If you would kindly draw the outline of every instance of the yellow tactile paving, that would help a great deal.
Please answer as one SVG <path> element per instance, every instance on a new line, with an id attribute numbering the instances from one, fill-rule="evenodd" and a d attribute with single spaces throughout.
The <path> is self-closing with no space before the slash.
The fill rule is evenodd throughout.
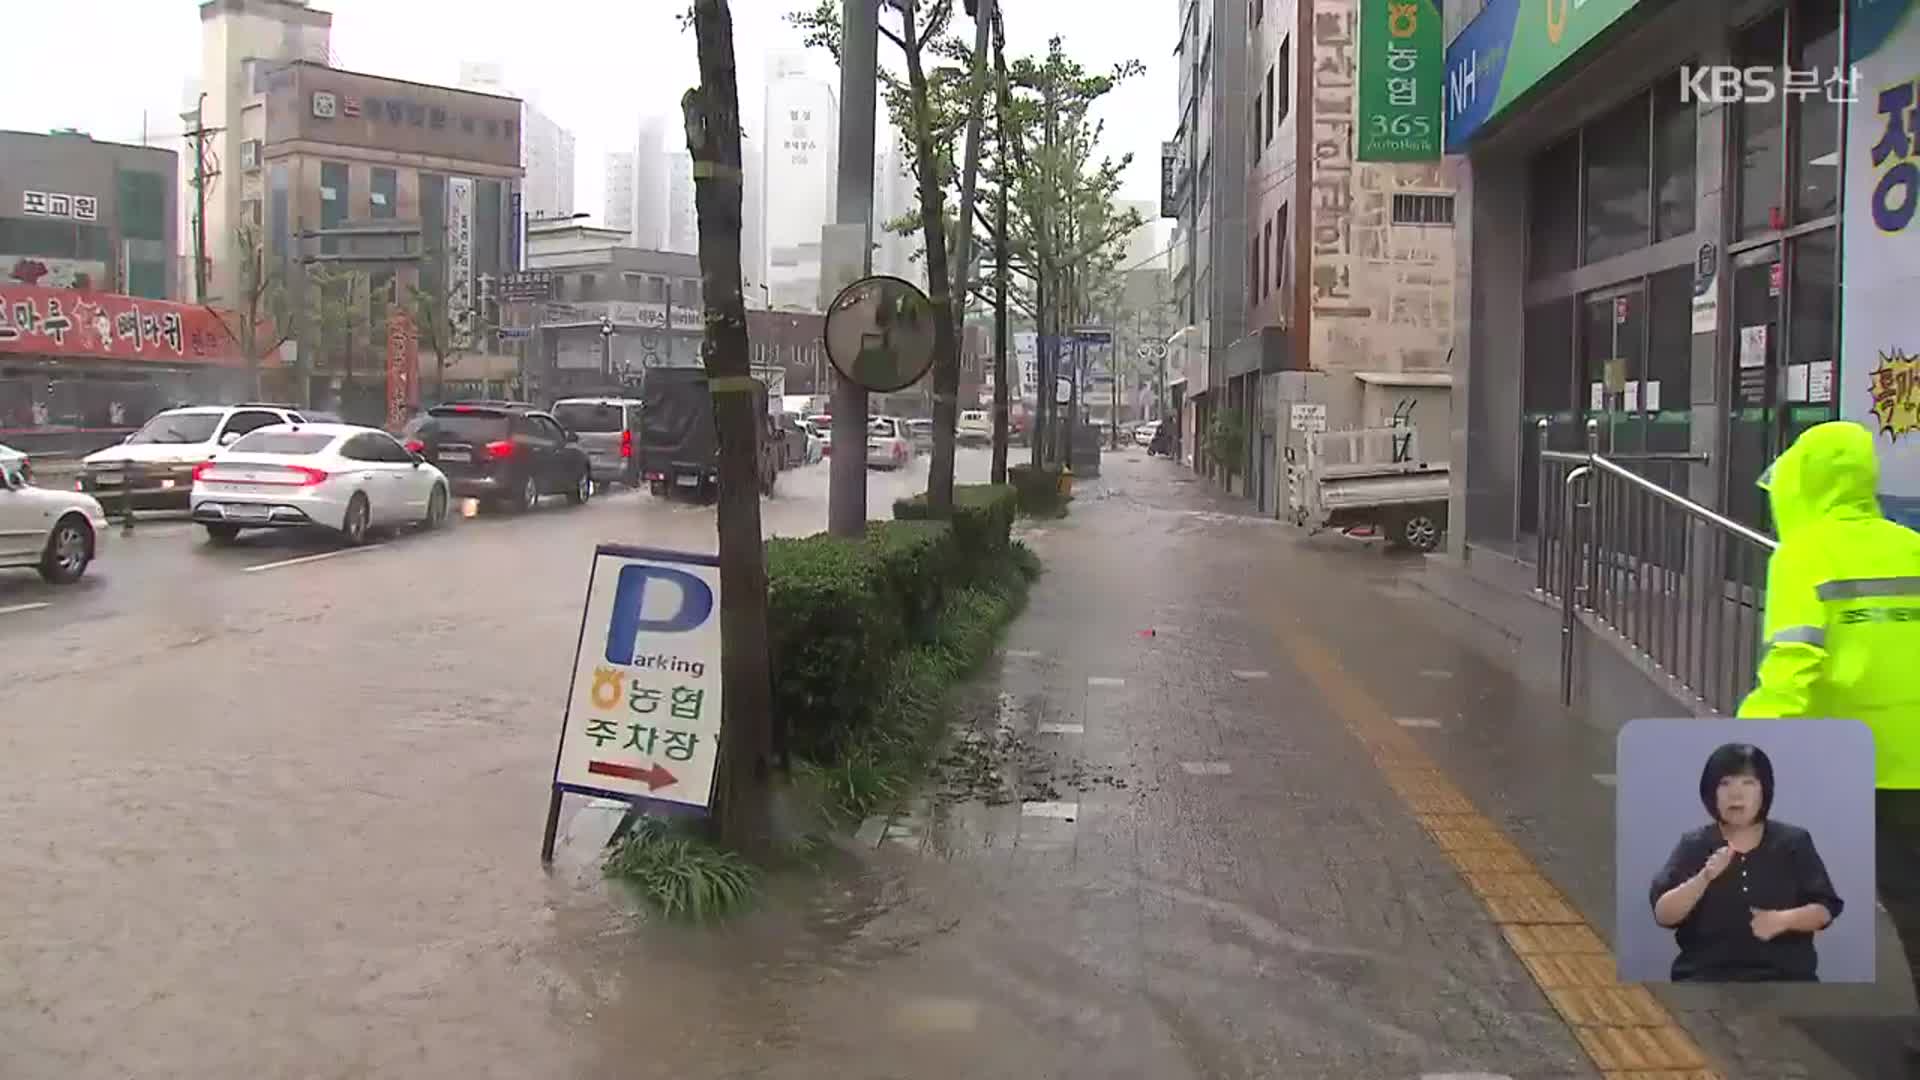
<path id="1" fill-rule="evenodd" d="M 1373 757 L 1388 783 L 1456 869 L 1597 1068 L 1610 1080 L 1723 1080 L 1701 1050 L 1646 988 L 1619 983 L 1615 960 L 1598 933 L 1496 824 L 1478 811 L 1408 733 L 1391 722 L 1391 714 L 1318 643 L 1288 626 L 1274 627 L 1296 663 Z"/>

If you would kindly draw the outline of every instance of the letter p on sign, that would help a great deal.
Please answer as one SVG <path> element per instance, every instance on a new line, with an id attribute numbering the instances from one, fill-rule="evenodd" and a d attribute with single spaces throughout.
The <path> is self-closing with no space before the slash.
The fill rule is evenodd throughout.
<path id="1" fill-rule="evenodd" d="M 714 605 L 713 591 L 698 576 L 676 568 L 656 565 L 627 565 L 620 570 L 607 637 L 607 661 L 616 664 L 631 664 L 640 633 L 682 633 L 698 628 L 711 616 Z M 671 614 L 664 614 L 659 610 L 663 604 L 672 604 Z M 650 581 L 673 588 L 648 588 Z M 652 612 L 648 610 L 650 599 L 654 601 Z"/>

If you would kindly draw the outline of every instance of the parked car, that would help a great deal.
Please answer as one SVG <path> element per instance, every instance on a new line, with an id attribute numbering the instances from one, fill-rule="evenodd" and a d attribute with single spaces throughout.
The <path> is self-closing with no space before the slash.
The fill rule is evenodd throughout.
<path id="1" fill-rule="evenodd" d="M 77 489 L 121 510 L 130 492 L 135 509 L 188 509 L 194 470 L 221 449 L 266 426 L 304 422 L 305 416 L 288 406 L 258 403 L 227 406 L 195 406 L 162 410 L 121 443 L 82 457 Z"/>
<path id="2" fill-rule="evenodd" d="M 824 458 L 830 441 L 830 432 L 823 432 L 807 420 L 801 418 L 800 423 L 806 436 L 807 441 L 804 464 L 820 463 Z"/>
<path id="3" fill-rule="evenodd" d="M 27 454 L 4 444 L 0 444 L 0 469 L 10 466 L 16 468 L 28 482 L 32 482 L 32 470 L 31 461 Z"/>
<path id="4" fill-rule="evenodd" d="M 372 530 L 418 524 L 432 529 L 446 520 L 451 490 L 446 475 L 381 430 L 346 424 L 273 425 L 248 434 L 195 470 L 190 513 L 215 543 L 231 542 L 244 528 L 324 529 L 336 532 L 350 545 L 364 544 Z"/>
<path id="5" fill-rule="evenodd" d="M 930 450 L 933 443 L 933 424 L 930 419 L 920 418 L 905 420 L 905 425 L 915 450 Z"/>
<path id="6" fill-rule="evenodd" d="M 419 455 L 445 473 L 454 497 L 476 498 L 486 504 L 524 513 L 536 508 L 542 495 L 564 494 L 575 505 L 587 502 L 593 493 L 592 464 L 573 436 L 553 416 L 524 402 L 452 402 L 431 408 L 408 424 L 404 436 L 406 449 Z"/>
<path id="7" fill-rule="evenodd" d="M 640 487 L 641 475 L 635 444 L 640 425 L 642 401 L 637 398 L 572 398 L 556 401 L 551 414 L 566 430 L 579 436 L 580 447 L 587 453 L 593 478 L 598 483 L 618 483 L 631 488 Z"/>
<path id="8" fill-rule="evenodd" d="M 911 461 L 915 453 L 913 441 L 907 429 L 907 421 L 892 417 L 877 417 L 869 422 L 866 446 L 866 465 L 871 468 L 900 469 Z"/>
<path id="9" fill-rule="evenodd" d="M 992 420 L 985 410 L 964 410 L 959 413 L 956 428 L 956 441 L 962 444 L 975 445 L 989 443 L 992 438 Z"/>
<path id="10" fill-rule="evenodd" d="M 26 567 L 36 569 L 44 580 L 58 585 L 78 581 L 97 554 L 100 540 L 109 531 L 106 515 L 98 500 L 82 492 L 43 488 L 33 485 L 18 460 L 0 460 L 0 567 Z"/>
<path id="11" fill-rule="evenodd" d="M 1161 421 L 1153 420 L 1140 423 L 1133 430 L 1133 440 L 1138 446 L 1149 447 L 1160 426 Z"/>

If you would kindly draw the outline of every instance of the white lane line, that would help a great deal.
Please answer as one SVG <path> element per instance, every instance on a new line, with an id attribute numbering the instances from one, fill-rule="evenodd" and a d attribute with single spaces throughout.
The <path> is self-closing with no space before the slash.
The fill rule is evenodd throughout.
<path id="1" fill-rule="evenodd" d="M 1079 735 L 1084 734 L 1084 725 L 1075 723 L 1043 723 L 1038 726 L 1038 733 L 1045 735 Z"/>
<path id="2" fill-rule="evenodd" d="M 304 564 L 340 556 L 376 550 L 373 546 L 346 548 L 244 567 L 241 572 L 251 573 Z"/>
<path id="3" fill-rule="evenodd" d="M 1074 821 L 1077 816 L 1078 804 L 1071 802 L 1058 802 L 1036 801 L 1022 803 L 1022 815 L 1026 817 L 1047 818 Z"/>
<path id="4" fill-rule="evenodd" d="M 1037 650 L 1021 649 L 1010 649 L 1004 650 L 1004 655 L 1010 658 L 1017 658 L 1028 659 L 1037 658 L 1041 655 Z"/>
<path id="5" fill-rule="evenodd" d="M 1269 672 L 1262 670 L 1233 670 L 1232 675 L 1236 678 L 1244 681 L 1261 680 L 1269 678 Z"/>
<path id="6" fill-rule="evenodd" d="M 1182 762 L 1181 767 L 1188 775 L 1205 776 L 1219 776 L 1228 775 L 1232 773 L 1231 764 L 1224 762 Z"/>
<path id="7" fill-rule="evenodd" d="M 1612 787 L 1616 787 L 1618 782 L 1617 774 L 1609 773 L 1595 773 L 1591 775 L 1595 781 L 1603 786 Z"/>
<path id="8" fill-rule="evenodd" d="M 1087 682 L 1090 687 L 1121 687 L 1125 685 L 1124 678 L 1094 676 L 1088 678 Z"/>
<path id="9" fill-rule="evenodd" d="M 1420 1080 L 1514 1080 L 1510 1075 L 1479 1072 L 1471 1073 L 1425 1073 L 1421 1074 Z"/>
<path id="10" fill-rule="evenodd" d="M 1416 717 L 1395 717 L 1394 722 L 1404 728 L 1412 728 L 1435 729 L 1441 727 L 1440 721 L 1432 718 Z"/>
<path id="11" fill-rule="evenodd" d="M 51 606 L 49 602 L 35 602 L 13 605 L 0 608 L 0 615 L 19 613 L 41 609 Z"/>
<path id="12" fill-rule="evenodd" d="M 1453 679 L 1454 673 L 1450 671 L 1441 669 L 1423 669 L 1420 674 L 1424 677 L 1441 680 Z"/>

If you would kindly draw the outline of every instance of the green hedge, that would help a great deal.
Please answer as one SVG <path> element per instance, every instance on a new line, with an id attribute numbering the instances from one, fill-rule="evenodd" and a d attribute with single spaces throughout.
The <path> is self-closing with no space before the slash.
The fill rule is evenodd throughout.
<path id="1" fill-rule="evenodd" d="M 1010 559 L 1015 496 L 1006 486 L 956 485 L 953 522 L 925 520 L 925 500 L 903 500 L 894 507 L 901 520 L 871 523 L 862 541 L 824 535 L 768 541 L 769 633 L 772 656 L 774 709 L 786 723 L 792 753 L 819 762 L 837 760 L 855 734 L 867 725 L 895 659 L 912 645 L 936 638 L 938 615 L 953 593 L 1002 568 Z"/>

